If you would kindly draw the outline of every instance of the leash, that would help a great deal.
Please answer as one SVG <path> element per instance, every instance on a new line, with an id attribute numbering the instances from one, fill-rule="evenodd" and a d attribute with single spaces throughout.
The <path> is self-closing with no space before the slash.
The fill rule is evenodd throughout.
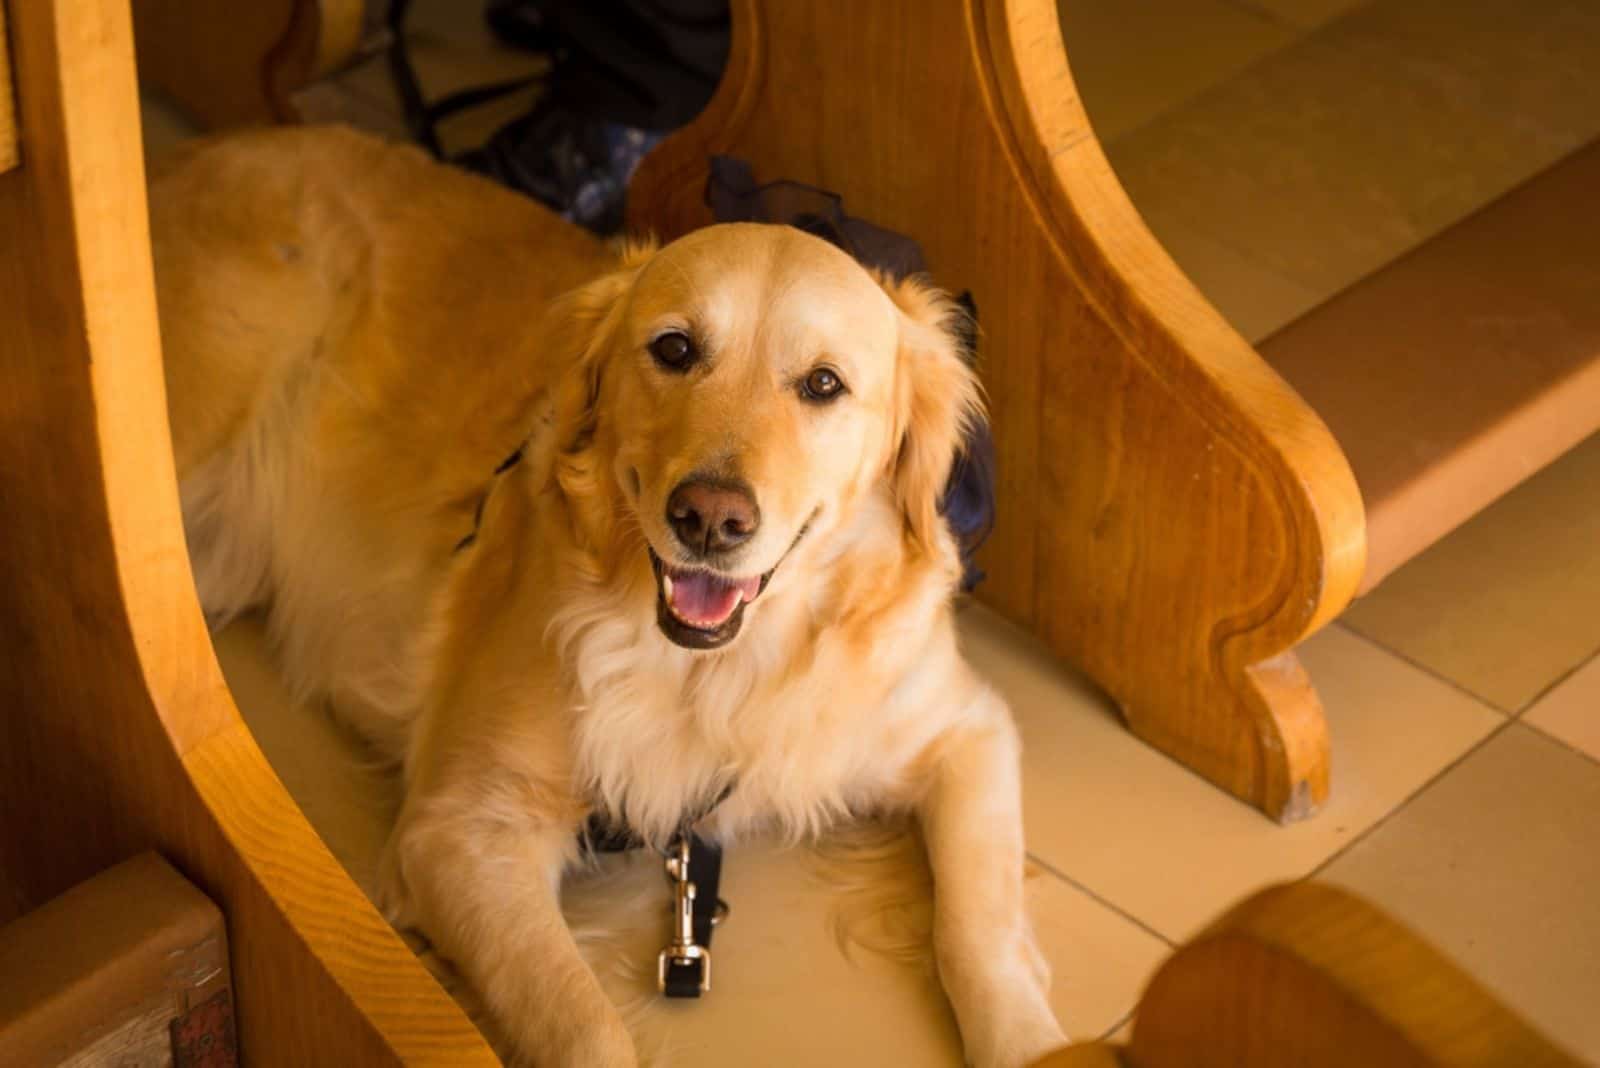
<path id="1" fill-rule="evenodd" d="M 672 890 L 672 926 L 668 943 L 658 955 L 658 990 L 668 998 L 697 998 L 711 990 L 711 940 L 714 931 L 731 911 L 719 895 L 723 847 L 701 836 L 694 828 L 728 797 L 734 787 L 730 782 L 709 804 L 683 817 L 676 832 L 662 853 L 667 880 Z M 615 853 L 643 847 L 644 843 L 626 825 L 613 823 L 601 813 L 592 813 L 578 840 L 587 853 Z"/>
<path id="2" fill-rule="evenodd" d="M 665 863 L 666 872 L 673 889 L 673 910 L 674 926 L 669 943 L 658 955 L 658 990 L 668 998 L 697 998 L 711 990 L 711 967 L 710 944 L 713 931 L 727 914 L 728 907 L 718 896 L 723 850 L 688 829 L 681 829 L 668 848 Z"/>

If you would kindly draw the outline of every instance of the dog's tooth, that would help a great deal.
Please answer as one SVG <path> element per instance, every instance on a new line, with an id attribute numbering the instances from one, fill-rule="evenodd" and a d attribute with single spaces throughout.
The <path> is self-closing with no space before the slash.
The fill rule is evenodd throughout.
<path id="1" fill-rule="evenodd" d="M 662 579 L 662 588 L 664 596 L 669 603 L 671 602 L 673 590 L 673 581 L 669 575 L 663 572 Z"/>

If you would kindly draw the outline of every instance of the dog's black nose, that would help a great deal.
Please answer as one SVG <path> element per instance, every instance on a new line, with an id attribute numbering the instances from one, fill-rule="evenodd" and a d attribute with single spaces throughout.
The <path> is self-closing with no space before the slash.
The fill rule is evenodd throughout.
<path id="1" fill-rule="evenodd" d="M 685 547 L 698 556 L 728 551 L 750 539 L 759 527 L 759 512 L 753 492 L 743 482 L 687 479 L 674 489 L 667 502 L 667 521 Z"/>

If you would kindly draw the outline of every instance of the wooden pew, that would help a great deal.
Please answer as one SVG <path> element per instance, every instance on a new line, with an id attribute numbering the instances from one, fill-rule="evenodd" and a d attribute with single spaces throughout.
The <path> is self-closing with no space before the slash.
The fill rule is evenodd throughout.
<path id="1" fill-rule="evenodd" d="M 709 155 L 725 152 L 751 161 L 759 180 L 790 179 L 838 191 L 852 213 L 917 238 L 940 284 L 974 292 L 983 330 L 984 371 L 999 456 L 1000 519 L 982 564 L 990 575 L 978 596 L 1035 632 L 1109 691 L 1133 731 L 1278 821 L 1314 813 L 1328 790 L 1328 740 L 1321 706 L 1292 646 L 1343 610 L 1361 581 L 1365 549 L 1362 501 L 1346 458 L 1316 412 L 1223 320 L 1152 237 L 1111 171 L 1074 88 L 1054 0 L 818 0 L 806 4 L 734 0 L 732 57 L 721 88 L 705 112 L 648 157 L 633 181 L 630 220 L 669 238 L 710 220 L 702 200 Z"/>
<path id="2" fill-rule="evenodd" d="M 494 1057 L 470 1023 L 334 861 L 263 758 L 230 700 L 196 601 L 183 538 L 166 416 L 149 248 L 129 12 L 125 0 L 30 0 L 5 7 L 14 71 L 20 163 L 0 178 L 0 646 L 0 924 L 20 916 L 93 874 L 139 852 L 156 849 L 221 907 L 227 918 L 241 1049 L 246 1060 L 263 1064 L 493 1064 Z"/>
<path id="3" fill-rule="evenodd" d="M 1581 1063 L 1543 1037 L 1431 946 L 1356 896 L 1332 886 L 1303 882 L 1263 890 L 1235 907 L 1172 956 L 1155 974 L 1139 1002 L 1129 1043 L 1083 1043 L 1044 1058 L 1034 1068 L 1558 1068 L 1581 1068 Z"/>
<path id="4" fill-rule="evenodd" d="M 1293 648 L 1383 577 L 1600 426 L 1600 146 L 1580 153 L 1285 328 L 1256 352 L 1225 323 L 1152 237 L 1111 171 L 1076 94 L 1054 0 L 886 0 L 882 2 L 733 0 L 733 57 L 708 110 L 649 156 L 633 181 L 630 222 L 669 238 L 710 221 L 703 200 L 708 157 L 722 152 L 751 161 L 759 180 L 790 179 L 840 192 L 850 212 L 918 239 L 940 284 L 976 295 L 999 464 L 999 522 L 982 564 L 990 575 L 978 596 L 1036 633 L 1105 688 L 1138 735 L 1281 822 L 1311 815 L 1327 794 L 1330 770 L 1324 713 Z"/>

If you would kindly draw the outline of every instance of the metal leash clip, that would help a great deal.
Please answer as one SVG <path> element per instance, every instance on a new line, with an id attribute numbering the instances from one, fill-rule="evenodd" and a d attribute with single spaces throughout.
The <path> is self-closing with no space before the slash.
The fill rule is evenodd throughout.
<path id="1" fill-rule="evenodd" d="M 658 956 L 658 990 L 670 997 L 695 997 L 711 989 L 711 962 L 709 949 L 696 943 L 694 929 L 694 906 L 697 890 L 690 877 L 690 836 L 680 833 L 668 848 L 665 863 L 667 877 L 673 888 L 674 930 L 670 944 Z"/>

